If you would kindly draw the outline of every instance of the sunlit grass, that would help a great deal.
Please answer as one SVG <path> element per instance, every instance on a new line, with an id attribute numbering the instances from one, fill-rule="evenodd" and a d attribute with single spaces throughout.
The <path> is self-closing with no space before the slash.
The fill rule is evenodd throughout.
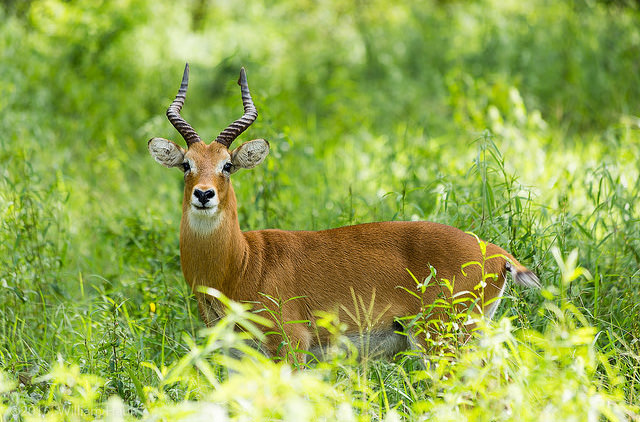
<path id="1" fill-rule="evenodd" d="M 636 6 L 622 2 L 389 2 L 192 2 L 178 8 L 170 2 L 125 0 L 116 2 L 38 0 L 0 5 L 0 282 L 0 411 L 8 421 L 44 416 L 54 420 L 128 419 L 305 420 L 637 420 L 640 386 L 640 214 L 640 117 L 640 20 Z M 335 341 L 322 359 L 297 372 L 250 349 L 231 328 L 239 320 L 256 323 L 238 304 L 221 326 L 203 331 L 193 296 L 182 278 L 177 250 L 182 178 L 155 165 L 145 149 L 150 136 L 178 137 L 164 117 L 185 60 L 192 65 L 191 89 L 183 113 L 208 141 L 241 112 L 235 80 L 239 66 L 246 66 L 260 118 L 245 136 L 268 138 L 273 150 L 261 167 L 234 175 L 241 228 L 321 229 L 369 221 L 425 219 L 453 225 L 506 248 L 537 273 L 544 287 L 542 294 L 510 286 L 495 318 L 468 342 L 456 342 L 452 326 L 443 326 L 451 341 L 444 356 L 427 349 L 383 361 L 356 356 L 332 315 L 317 317 Z"/>

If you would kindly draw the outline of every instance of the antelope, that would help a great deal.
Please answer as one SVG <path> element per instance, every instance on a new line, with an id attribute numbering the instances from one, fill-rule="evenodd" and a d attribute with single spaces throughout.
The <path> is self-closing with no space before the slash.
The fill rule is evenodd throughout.
<path id="1" fill-rule="evenodd" d="M 196 297 L 201 318 L 206 326 L 211 326 L 224 315 L 224 308 L 216 298 L 203 291 L 202 287 L 215 289 L 233 300 L 253 304 L 255 310 L 272 310 L 284 321 L 296 322 L 282 325 L 284 333 L 278 336 L 271 333 L 265 337 L 264 350 L 269 356 L 304 361 L 310 350 L 316 350 L 330 340 L 328 331 L 316 326 L 316 312 L 335 312 L 346 325 L 346 335 L 355 339 L 363 327 L 357 317 L 365 307 L 375 316 L 367 327 L 373 347 L 391 355 L 411 347 L 412 335 L 399 332 L 410 328 L 398 323 L 400 319 L 415 315 L 442 296 L 483 298 L 468 304 L 490 319 L 494 314 L 506 285 L 506 274 L 510 273 L 516 284 L 528 288 L 539 287 L 538 277 L 504 250 L 453 227 L 432 222 L 393 221 L 368 223 L 316 231 L 288 231 L 273 229 L 242 232 L 239 225 L 236 198 L 230 177 L 240 169 L 251 169 L 265 160 L 271 145 L 264 139 L 250 140 L 231 150 L 232 142 L 255 121 L 258 114 L 249 91 L 245 70 L 241 69 L 239 78 L 244 114 L 225 129 L 208 145 L 180 115 L 188 87 L 189 67 L 187 62 L 177 95 L 166 112 L 169 121 L 186 141 L 187 150 L 167 139 L 155 137 L 147 142 L 152 157 L 163 166 L 180 168 L 184 173 L 184 191 L 180 229 L 180 256 L 183 275 Z M 416 280 L 426 280 L 430 274 L 452 283 L 453 289 L 446 291 L 435 282 L 416 294 Z M 295 351 L 289 355 L 282 346 L 282 338 L 286 338 Z M 433 318 L 447 318 L 435 310 Z M 274 310 L 278 301 L 284 305 Z"/>

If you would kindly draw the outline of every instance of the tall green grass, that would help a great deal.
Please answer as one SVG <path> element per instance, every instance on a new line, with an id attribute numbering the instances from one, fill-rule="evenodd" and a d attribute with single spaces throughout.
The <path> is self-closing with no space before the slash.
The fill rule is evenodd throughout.
<path id="1" fill-rule="evenodd" d="M 188 2 L 179 7 L 165 1 L 127 0 L 112 2 L 38 0 L 0 5 L 0 410 L 6 420 L 25 420 L 45 413 L 50 419 L 185 419 L 215 415 L 218 420 L 460 420 L 637 420 L 640 385 L 639 355 L 640 251 L 639 217 L 640 163 L 640 20 L 636 6 L 605 2 L 382 2 Z M 320 229 L 369 221 L 422 219 L 451 224 L 506 248 L 537 273 L 545 287 L 541 293 L 509 288 L 494 321 L 468 343 L 449 342 L 445 357 L 427 350 L 388 361 L 355 358 L 331 315 L 320 319 L 341 346 L 329 349 L 325 360 L 297 373 L 248 349 L 231 328 L 237 321 L 255 322 L 238 304 L 219 327 L 203 331 L 192 294 L 182 279 L 177 251 L 182 177 L 156 165 L 145 150 L 151 136 L 178 137 L 164 117 L 186 60 L 192 65 L 190 91 L 183 113 L 205 139 L 211 139 L 241 112 L 235 77 L 244 64 L 260 117 L 246 135 L 270 140 L 272 153 L 260 167 L 234 176 L 242 228 Z"/>

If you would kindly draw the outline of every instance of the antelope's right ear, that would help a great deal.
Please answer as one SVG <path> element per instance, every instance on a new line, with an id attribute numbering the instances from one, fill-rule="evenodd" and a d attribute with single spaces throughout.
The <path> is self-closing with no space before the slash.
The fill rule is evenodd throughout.
<path id="1" fill-rule="evenodd" d="M 174 167 L 181 166 L 184 162 L 184 156 L 187 151 L 174 142 L 161 138 L 151 138 L 148 143 L 148 148 L 151 155 L 157 162 L 166 167 Z"/>
<path id="2" fill-rule="evenodd" d="M 254 139 L 244 143 L 231 152 L 231 162 L 233 165 L 232 173 L 241 168 L 250 169 L 260 164 L 265 159 L 269 152 L 269 143 L 263 139 Z"/>

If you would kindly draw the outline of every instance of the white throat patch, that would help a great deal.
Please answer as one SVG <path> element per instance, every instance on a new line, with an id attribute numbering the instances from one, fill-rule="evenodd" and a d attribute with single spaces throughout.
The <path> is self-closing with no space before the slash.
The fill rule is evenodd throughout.
<path id="1" fill-rule="evenodd" d="M 202 210 L 190 207 L 187 213 L 187 218 L 190 228 L 195 232 L 204 235 L 210 234 L 213 231 L 220 225 L 223 219 L 223 214 L 217 207 L 214 207 Z"/>

